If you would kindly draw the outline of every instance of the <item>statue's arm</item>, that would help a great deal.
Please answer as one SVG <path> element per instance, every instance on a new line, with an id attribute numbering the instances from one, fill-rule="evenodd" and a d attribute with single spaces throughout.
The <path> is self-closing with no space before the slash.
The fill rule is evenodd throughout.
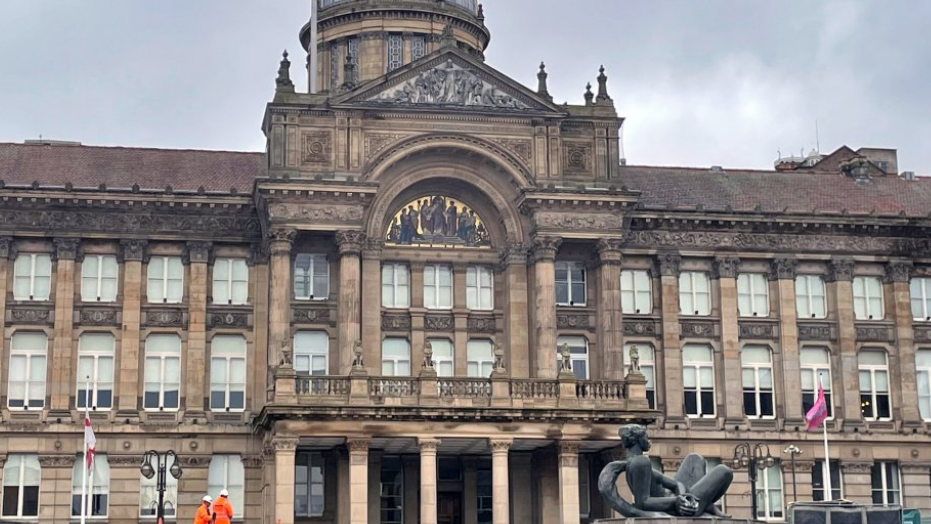
<path id="1" fill-rule="evenodd" d="M 638 508 L 648 511 L 670 512 L 674 510 L 678 499 L 674 496 L 668 496 L 660 497 L 652 496 L 652 482 L 637 482 L 630 487 Z M 653 481 L 658 481 L 665 486 L 664 476 L 652 469 Z"/>
<path id="2" fill-rule="evenodd" d="M 665 488 L 669 490 L 675 495 L 682 495 L 686 493 L 686 489 L 683 483 L 668 477 L 659 472 L 654 470 L 654 480 Z"/>

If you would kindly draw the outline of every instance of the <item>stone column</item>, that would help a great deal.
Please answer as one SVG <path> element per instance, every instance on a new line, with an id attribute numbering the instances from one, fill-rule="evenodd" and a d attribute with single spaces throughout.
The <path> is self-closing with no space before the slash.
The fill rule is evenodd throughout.
<path id="1" fill-rule="evenodd" d="M 8 278 L 9 265 L 10 254 L 14 252 L 13 245 L 13 237 L 5 237 L 0 237 L 0 298 L 0 328 L 0 333 L 6 333 L 5 328 L 6 297 L 9 290 L 8 283 L 12 280 Z M 7 358 L 2 357 L 7 354 L 0 350 L 0 361 L 9 362 Z M 2 477 L 2 472 L 0 472 L 0 477 Z"/>
<path id="2" fill-rule="evenodd" d="M 51 403 L 49 416 L 70 419 L 70 394 L 75 389 L 76 377 L 72 377 L 72 370 L 76 367 L 72 358 L 73 338 L 73 310 L 75 291 L 75 261 L 80 244 L 80 239 L 72 238 L 54 238 L 56 269 L 54 335 L 53 349 L 50 360 L 52 365 L 50 391 Z"/>
<path id="3" fill-rule="evenodd" d="M 362 328 L 363 358 L 366 368 L 370 374 L 377 376 L 381 375 L 381 271 L 381 259 L 384 240 L 371 238 L 366 241 L 362 254 L 362 280 L 364 284 L 361 291 L 362 303 Z"/>
<path id="4" fill-rule="evenodd" d="M 293 230 L 279 230 L 271 230 L 271 237 L 269 245 L 270 255 L 270 269 L 271 277 L 268 319 L 269 342 L 268 346 L 269 362 L 270 366 L 277 366 L 281 360 L 281 352 L 283 347 L 290 344 L 290 305 L 292 293 L 292 276 L 291 249 L 297 233 Z"/>
<path id="5" fill-rule="evenodd" d="M 349 524 L 368 524 L 368 497 L 369 470 L 368 462 L 369 440 L 347 440 L 347 446 L 349 450 L 349 485 L 349 503 L 350 507 Z M 372 503 L 377 503 L 377 500 Z"/>
<path id="6" fill-rule="evenodd" d="M 783 404 L 786 421 L 787 425 L 800 425 L 803 421 L 800 375 L 800 351 L 798 341 L 797 308 L 795 288 L 795 283 L 798 261 L 790 258 L 778 258 L 773 261 L 771 269 L 771 277 L 777 281 L 778 293 L 778 311 L 780 322 L 780 339 L 783 376 L 783 391 L 777 391 L 776 401 Z"/>
<path id="7" fill-rule="evenodd" d="M 680 421 L 684 419 L 684 404 L 682 358 L 679 313 L 679 281 L 681 256 L 676 252 L 659 253 L 658 260 L 660 275 L 662 318 L 663 327 L 662 338 L 663 348 L 655 348 L 656 369 L 662 366 L 663 380 L 659 381 L 654 376 L 656 392 L 656 405 L 665 407 L 666 421 Z M 662 362 L 658 361 L 661 355 Z"/>
<path id="8" fill-rule="evenodd" d="M 490 445 L 492 452 L 492 466 L 493 524 L 510 524 L 509 481 L 508 454 L 513 440 L 496 440 L 490 440 Z"/>
<path id="9" fill-rule="evenodd" d="M 186 255 L 190 276 L 188 284 L 189 298 L 189 315 L 186 356 L 186 371 L 184 393 L 185 400 L 185 419 L 202 415 L 207 407 L 206 376 L 206 336 L 208 277 L 208 263 L 210 258 L 211 242 L 192 241 L 187 243 Z"/>
<path id="10" fill-rule="evenodd" d="M 272 440 L 275 456 L 275 470 L 274 499 L 276 524 L 294 524 L 295 465 L 296 450 L 299 439 L 291 437 L 276 437 Z"/>
<path id="11" fill-rule="evenodd" d="M 556 360 L 556 326 L 555 265 L 556 254 L 562 242 L 560 237 L 536 236 L 533 240 L 532 256 L 534 263 L 534 300 L 533 337 L 535 350 L 534 359 L 534 376 L 540 378 L 555 379 L 558 371 Z"/>
<path id="12" fill-rule="evenodd" d="M 842 461 L 841 466 L 843 477 L 844 499 L 849 500 L 855 503 L 866 504 L 872 504 L 872 494 L 871 471 L 872 462 L 856 462 Z"/>
<path id="13" fill-rule="evenodd" d="M 715 260 L 715 269 L 719 284 L 721 300 L 721 332 L 724 367 L 724 374 L 723 381 L 718 380 L 718 385 L 723 384 L 723 388 L 717 387 L 716 402 L 718 406 L 724 405 L 725 423 L 729 425 L 742 422 L 744 418 L 742 402 L 738 401 L 726 402 L 725 393 L 742 391 L 742 381 L 740 357 L 739 332 L 739 320 L 736 281 L 738 275 L 740 260 L 735 257 L 720 257 Z"/>
<path id="14" fill-rule="evenodd" d="M 339 361 L 339 375 L 349 375 L 354 356 L 353 352 L 356 341 L 361 339 L 361 274 L 360 257 L 365 238 L 363 231 L 350 230 L 336 232 L 336 240 L 339 250 L 340 259 L 339 270 L 338 332 Z"/>
<path id="15" fill-rule="evenodd" d="M 504 309 L 504 334 L 506 339 L 507 357 L 507 367 L 512 377 L 530 378 L 529 329 L 528 290 L 527 273 L 527 247 L 521 242 L 509 242 L 506 248 L 501 253 L 501 265 L 505 282 L 505 291 L 503 295 L 506 299 L 506 304 L 496 304 L 496 309 Z"/>
<path id="16" fill-rule="evenodd" d="M 128 418 L 132 421 L 138 419 L 138 400 L 141 395 L 139 366 L 141 361 L 140 354 L 140 337 L 142 282 L 142 264 L 148 241 L 133 239 L 123 239 L 121 243 L 120 251 L 122 280 L 122 320 L 121 341 L 118 356 L 119 367 L 117 396 L 118 404 L 117 418 L 124 420 Z"/>
<path id="17" fill-rule="evenodd" d="M 833 259 L 831 263 L 829 272 L 826 280 L 834 283 L 838 323 L 838 343 L 840 355 L 840 374 L 832 373 L 832 377 L 838 377 L 842 378 L 858 376 L 858 365 L 852 284 L 855 262 L 851 259 Z M 862 424 L 862 418 L 860 408 L 859 386 L 857 380 L 835 380 L 832 386 L 840 384 L 842 388 L 832 387 L 835 397 L 842 396 L 842 410 L 837 418 L 842 418 L 845 426 Z"/>
<path id="18" fill-rule="evenodd" d="M 437 449 L 440 441 L 433 439 L 419 439 L 420 455 L 420 524 L 437 524 Z"/>
<path id="19" fill-rule="evenodd" d="M 573 441 L 560 441 L 559 446 L 559 460 L 560 508 L 560 524 L 580 524 L 579 476 L 579 442 Z"/>
<path id="20" fill-rule="evenodd" d="M 913 316 L 911 309 L 910 283 L 913 267 L 911 261 L 892 261 L 886 267 L 886 281 L 892 285 L 893 293 L 897 350 L 893 363 L 897 359 L 899 369 L 890 369 L 893 383 L 899 384 L 899 388 L 891 388 L 895 396 L 892 406 L 900 410 L 899 415 L 893 414 L 893 418 L 902 420 L 906 426 L 921 427 L 922 423 L 918 403 L 918 394 L 916 378 L 916 356 L 914 343 Z"/>
<path id="21" fill-rule="evenodd" d="M 247 358 L 247 362 L 253 363 L 250 369 L 252 398 L 247 398 L 247 404 L 255 412 L 259 412 L 265 404 L 268 397 L 267 393 L 274 387 L 269 383 L 268 336 L 269 262 L 268 246 L 264 241 L 251 244 L 248 262 L 250 269 L 250 293 L 253 298 L 253 345 L 251 354 Z"/>
<path id="22" fill-rule="evenodd" d="M 622 256 L 620 239 L 601 238 L 597 243 L 596 248 L 600 261 L 598 304 L 598 346 L 601 351 L 603 359 L 602 371 L 604 380 L 623 380 L 625 375 L 623 345 L 623 316 L 621 308 L 621 297 L 620 280 Z"/>

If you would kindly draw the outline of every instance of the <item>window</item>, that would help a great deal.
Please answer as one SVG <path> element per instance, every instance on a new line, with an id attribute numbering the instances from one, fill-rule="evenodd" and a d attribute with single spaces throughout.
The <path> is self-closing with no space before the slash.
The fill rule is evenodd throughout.
<path id="1" fill-rule="evenodd" d="M 245 507 L 244 492 L 244 467 L 240 455 L 215 455 L 211 457 L 208 473 L 208 493 L 218 493 L 225 488 L 229 493 L 228 498 L 234 507 Z M 234 519 L 242 519 L 244 511 L 240 511 Z"/>
<path id="2" fill-rule="evenodd" d="M 471 310 L 492 310 L 494 307 L 493 274 L 490 268 L 483 266 L 472 266 L 467 269 L 466 281 L 467 307 Z"/>
<path id="3" fill-rule="evenodd" d="M 180 257 L 159 256 L 150 258 L 147 271 L 147 293 L 148 301 L 152 303 L 181 303 L 183 295 L 183 264 Z"/>
<path id="4" fill-rule="evenodd" d="M 832 385 L 831 376 L 830 354 L 826 348 L 809 348 L 801 348 L 800 356 L 803 415 L 811 410 L 817 397 L 817 393 L 819 382 L 823 387 L 827 408 L 828 418 L 833 418 L 833 410 L 831 390 Z"/>
<path id="5" fill-rule="evenodd" d="M 873 504 L 889 505 L 901 504 L 900 489 L 899 469 L 897 462 L 875 462 L 871 468 L 872 500 Z"/>
<path id="6" fill-rule="evenodd" d="M 856 277 L 853 281 L 854 311 L 856 320 L 864 320 L 883 319 L 884 315 L 882 289 L 882 285 L 879 277 Z"/>
<path id="7" fill-rule="evenodd" d="M 814 275 L 800 275 L 796 277 L 795 287 L 796 291 L 797 313 L 799 319 L 814 318 L 825 318 L 827 309 L 826 300 L 825 284 L 821 276 Z"/>
<path id="8" fill-rule="evenodd" d="M 590 475 L 590 470 L 588 457 L 581 454 L 578 458 L 578 477 L 579 493 L 580 515 L 580 520 L 588 520 L 591 510 L 591 498 Z"/>
<path id="9" fill-rule="evenodd" d="M 679 279 L 680 313 L 686 315 L 706 316 L 711 314 L 711 302 L 710 281 L 707 273 L 699 272 L 681 272 Z"/>
<path id="10" fill-rule="evenodd" d="M 758 517 L 762 520 L 784 520 L 784 509 L 783 488 L 781 463 L 777 461 L 775 465 L 760 472 L 757 496 Z"/>
<path id="11" fill-rule="evenodd" d="M 646 393 L 649 406 L 650 409 L 655 409 L 656 403 L 655 380 L 655 361 L 654 350 L 652 346 L 648 344 L 635 344 L 625 344 L 624 349 L 624 356 L 630 355 L 630 351 L 633 346 L 637 347 L 639 354 L 641 372 L 646 379 Z"/>
<path id="12" fill-rule="evenodd" d="M 89 405 L 92 409 L 110 409 L 113 405 L 115 342 L 113 335 L 108 333 L 84 333 L 79 337 L 78 350 L 78 366 L 76 399 L 77 407 L 82 409 Z"/>
<path id="13" fill-rule="evenodd" d="M 744 317 L 769 316 L 769 308 L 768 283 L 765 275 L 756 273 L 739 274 L 737 281 L 738 305 L 738 311 L 739 315 Z"/>
<path id="14" fill-rule="evenodd" d="M 325 331 L 298 331 L 294 337 L 294 349 L 293 360 L 295 372 L 299 375 L 310 376 L 322 376 L 328 374 L 329 337 Z"/>
<path id="15" fill-rule="evenodd" d="M 319 254 L 298 254 L 295 259 L 294 268 L 294 294 L 296 300 L 327 300 L 329 293 L 329 265 L 325 255 Z"/>
<path id="16" fill-rule="evenodd" d="M 145 379 L 143 408 L 151 410 L 176 410 L 179 406 L 181 371 L 180 370 L 181 340 L 179 336 L 172 334 L 153 334 L 146 338 L 145 345 L 145 364 L 144 373 Z"/>
<path id="17" fill-rule="evenodd" d="M 428 342 L 431 346 L 433 353 L 434 366 L 439 377 L 451 377 L 455 376 L 454 349 L 450 340 L 446 339 L 429 339 Z"/>
<path id="18" fill-rule="evenodd" d="M 580 262 L 555 262 L 555 285 L 556 301 L 557 305 L 566 306 L 586 306 L 586 273 Z"/>
<path id="19" fill-rule="evenodd" d="M 813 495 L 812 501 L 824 501 L 825 489 L 825 464 L 824 460 L 815 460 L 814 464 L 811 471 Z M 831 500 L 839 500 L 843 498 L 842 481 L 842 477 L 838 460 L 829 460 L 830 468 Z"/>
<path id="20" fill-rule="evenodd" d="M 18 254 L 14 263 L 14 300 L 30 300 L 41 301 L 49 299 L 51 286 L 51 257 L 47 254 Z"/>
<path id="21" fill-rule="evenodd" d="M 241 410 L 245 408 L 244 402 L 246 385 L 246 361 L 247 345 L 244 337 L 232 335 L 216 335 L 211 339 L 210 396 L 210 409 L 215 410 Z"/>
<path id="22" fill-rule="evenodd" d="M 411 39 L 412 60 L 414 61 L 419 59 L 426 55 L 426 46 L 425 37 L 421 35 L 422 36 L 413 36 Z"/>
<path id="23" fill-rule="evenodd" d="M 861 404 L 861 412 L 864 419 L 869 420 L 889 419 L 891 417 L 887 361 L 886 352 L 879 350 L 865 350 L 860 352 L 858 359 L 859 363 L 859 384 Z"/>
<path id="24" fill-rule="evenodd" d="M 564 345 L 568 345 L 570 354 L 570 361 L 574 374 L 578 380 L 588 380 L 588 343 L 586 338 L 581 336 L 560 336 L 557 340 L 557 367 L 560 368 L 563 359 L 562 350 Z"/>
<path id="25" fill-rule="evenodd" d="M 108 500 L 110 476 L 107 454 L 94 454 L 93 459 L 93 465 L 86 483 L 85 515 L 89 517 L 106 517 L 108 513 Z M 79 453 L 73 468 L 72 481 L 72 492 L 71 515 L 78 518 L 81 514 L 82 490 L 84 467 L 84 455 Z"/>
<path id="26" fill-rule="evenodd" d="M 916 352 L 917 379 L 918 389 L 918 398 L 921 417 L 926 421 L 931 420 L 931 350 L 927 349 L 921 349 Z"/>
<path id="27" fill-rule="evenodd" d="M 118 279 L 118 265 L 116 257 L 112 255 L 86 255 L 82 263 L 82 285 L 81 292 L 82 300 L 88 302 L 113 302 L 117 299 Z"/>
<path id="28" fill-rule="evenodd" d="M 387 338 L 383 340 L 382 349 L 382 372 L 384 376 L 410 376 L 411 372 L 410 357 L 410 346 L 407 339 L 399 338 Z"/>
<path id="29" fill-rule="evenodd" d="M 380 524 L 403 524 L 404 520 L 404 488 L 403 465 L 400 457 L 383 457 L 382 462 L 380 481 Z"/>
<path id="30" fill-rule="evenodd" d="M 715 417 L 714 371 L 713 354 L 710 346 L 687 344 L 683 348 L 683 379 L 685 408 L 687 416 L 696 417 Z"/>
<path id="31" fill-rule="evenodd" d="M 480 524 L 491 524 L 493 521 L 493 475 L 489 464 L 486 462 L 480 465 L 476 472 L 476 492 L 477 522 Z"/>
<path id="32" fill-rule="evenodd" d="M 387 49 L 388 53 L 387 68 L 388 72 L 394 71 L 403 65 L 402 59 L 403 45 L 402 35 L 398 34 L 388 34 Z"/>
<path id="33" fill-rule="evenodd" d="M 652 281 L 649 272 L 644 270 L 625 270 L 621 272 L 621 300 L 622 312 L 625 314 L 652 314 Z"/>
<path id="34" fill-rule="evenodd" d="M 744 412 L 748 417 L 757 418 L 769 418 L 774 417 L 774 398 L 772 352 L 768 347 L 746 346 L 741 351 L 743 394 Z"/>
<path id="35" fill-rule="evenodd" d="M 26 409 L 41 408 L 45 406 L 47 366 L 47 349 L 48 337 L 43 333 L 33 333 L 23 332 L 12 335 L 9 376 L 8 407 L 12 409 Z"/>
<path id="36" fill-rule="evenodd" d="M 424 269 L 424 307 L 428 309 L 450 309 L 452 306 L 452 272 L 450 266 L 438 265 L 427 265 Z"/>
<path id="37" fill-rule="evenodd" d="M 351 62 L 354 66 L 351 81 L 353 85 L 358 85 L 359 75 L 359 37 L 351 37 L 347 39 L 347 53 Z M 344 83 L 349 83 L 349 79 L 344 79 Z"/>
<path id="38" fill-rule="evenodd" d="M 18 518 L 27 517 L 37 517 L 39 508 L 39 497 L 41 474 L 41 469 L 38 458 L 36 455 L 9 454 L 3 469 L 3 499 L 2 516 Z"/>
<path id="39" fill-rule="evenodd" d="M 321 453 L 298 452 L 296 456 L 295 483 L 295 490 L 294 501 L 295 515 L 299 517 L 322 517 L 325 509 L 325 485 L 324 481 L 325 469 L 325 462 Z"/>
<path id="40" fill-rule="evenodd" d="M 212 295 L 214 304 L 233 304 L 240 305 L 248 303 L 249 269 L 244 259 L 217 259 L 213 267 L 213 280 Z"/>
<path id="41" fill-rule="evenodd" d="M 382 306 L 388 308 L 405 308 L 409 307 L 410 301 L 410 279 L 409 270 L 406 265 L 394 263 L 395 264 L 385 264 L 382 269 Z"/>
<path id="42" fill-rule="evenodd" d="M 157 515 L 158 501 L 157 480 L 157 475 L 153 475 L 151 479 L 146 478 L 140 474 L 140 516 L 144 518 L 154 519 Z M 174 458 L 168 457 L 166 460 L 166 467 L 164 501 L 164 515 L 169 518 L 175 518 L 178 502 L 178 479 L 166 472 L 174 463 Z M 210 493 L 216 493 L 214 490 Z"/>
<path id="43" fill-rule="evenodd" d="M 469 340 L 467 346 L 468 363 L 467 368 L 468 376 L 478 378 L 487 378 L 491 375 L 494 364 L 493 346 L 491 340 Z"/>
<path id="44" fill-rule="evenodd" d="M 910 284 L 911 307 L 914 320 L 924 322 L 931 321 L 931 278 L 912 278 Z"/>

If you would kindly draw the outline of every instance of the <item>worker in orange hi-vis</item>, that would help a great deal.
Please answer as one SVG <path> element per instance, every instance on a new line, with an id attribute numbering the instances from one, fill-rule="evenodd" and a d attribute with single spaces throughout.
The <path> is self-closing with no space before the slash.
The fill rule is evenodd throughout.
<path id="1" fill-rule="evenodd" d="M 212 510 L 213 512 L 214 524 L 230 524 L 234 514 L 233 508 L 228 499 L 229 492 L 224 488 L 220 493 L 219 497 L 214 501 Z"/>
<path id="2" fill-rule="evenodd" d="M 205 495 L 202 499 L 202 504 L 197 511 L 194 519 L 193 524 L 211 524 L 212 520 L 211 503 L 212 505 L 213 499 L 209 495 Z"/>

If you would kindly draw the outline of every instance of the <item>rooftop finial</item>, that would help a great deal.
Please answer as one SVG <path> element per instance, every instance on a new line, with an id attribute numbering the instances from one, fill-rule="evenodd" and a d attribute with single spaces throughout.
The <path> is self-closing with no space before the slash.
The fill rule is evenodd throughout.
<path id="1" fill-rule="evenodd" d="M 444 28 L 441 34 L 441 47 L 445 47 L 450 46 L 454 47 L 458 45 L 455 38 L 454 39 L 453 27 L 451 23 L 448 23 Z"/>
<path id="2" fill-rule="evenodd" d="M 599 68 L 598 84 L 599 84 L 597 100 L 599 102 L 609 102 L 612 100 L 608 94 L 607 89 L 607 82 L 608 78 L 605 74 L 605 69 L 603 65 Z"/>
<path id="3" fill-rule="evenodd" d="M 545 69 L 546 67 L 544 62 L 541 62 L 537 76 L 538 78 L 538 89 L 537 93 L 542 96 L 546 98 L 551 100 L 552 98 L 548 92 L 547 81 L 548 74 Z"/>
<path id="4" fill-rule="evenodd" d="M 356 65 L 354 57 L 351 53 L 347 53 L 344 65 L 344 80 L 341 89 L 344 91 L 350 91 L 355 88 L 356 70 Z"/>
<path id="5" fill-rule="evenodd" d="M 586 90 L 584 94 L 585 101 L 585 105 L 588 106 L 593 105 L 594 94 L 591 89 L 591 83 L 589 82 L 586 86 Z"/>
<path id="6" fill-rule="evenodd" d="M 288 52 L 284 50 L 280 64 L 276 81 L 276 91 L 287 92 L 294 92 L 294 85 L 290 78 L 290 67 L 291 63 L 288 58 Z"/>
<path id="7" fill-rule="evenodd" d="M 484 11 L 483 4 L 479 3 L 478 5 L 477 18 L 481 20 L 485 19 L 484 18 Z"/>

